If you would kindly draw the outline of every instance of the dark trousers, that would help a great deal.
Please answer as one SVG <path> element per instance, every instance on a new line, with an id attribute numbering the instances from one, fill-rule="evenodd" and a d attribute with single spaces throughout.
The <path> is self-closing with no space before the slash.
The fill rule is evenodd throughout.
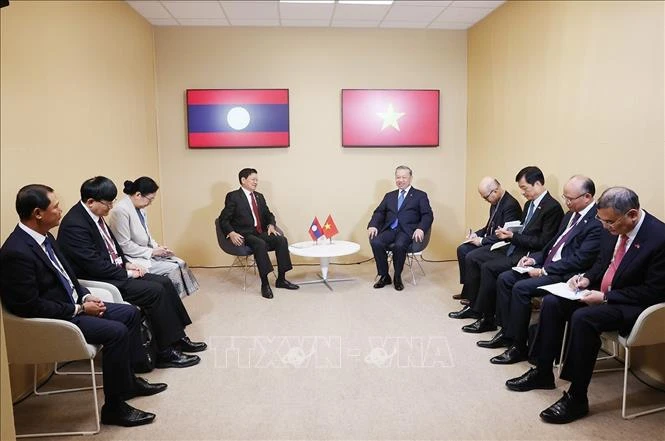
<path id="1" fill-rule="evenodd" d="M 71 318 L 71 322 L 80 328 L 87 342 L 91 344 L 102 345 L 102 359 L 103 385 L 106 402 L 119 401 L 122 394 L 132 391 L 134 386 L 134 375 L 131 367 L 134 360 L 138 360 L 142 351 L 140 333 L 140 314 L 137 308 L 131 305 L 108 303 L 103 317 L 97 317 L 82 315 Z"/>
<path id="2" fill-rule="evenodd" d="M 459 269 L 460 285 L 466 283 L 465 275 L 466 263 L 466 259 L 469 253 L 478 250 L 482 248 L 470 243 L 463 243 L 457 247 L 457 257 Z"/>
<path id="3" fill-rule="evenodd" d="M 492 252 L 488 246 L 468 254 L 465 277 L 467 282 L 464 286 L 462 294 L 464 298 L 471 300 L 471 308 L 477 312 L 493 316 L 496 309 L 496 284 L 499 274 L 509 269 L 517 263 L 520 257 L 515 255 L 507 256 L 505 254 L 506 246 Z"/>
<path id="4" fill-rule="evenodd" d="M 379 276 L 388 276 L 388 270 L 387 253 L 390 245 L 394 243 L 392 251 L 392 255 L 394 271 L 394 277 L 400 277 L 406 260 L 406 256 L 408 249 L 412 242 L 412 238 L 398 228 L 394 230 L 388 229 L 377 234 L 370 242 L 377 268 L 377 272 Z"/>
<path id="5" fill-rule="evenodd" d="M 618 331 L 622 334 L 628 334 L 640 313 L 646 308 L 636 305 L 625 305 L 607 304 L 588 306 L 581 302 L 565 299 L 550 294 L 544 297 L 538 329 L 531 354 L 536 359 L 539 370 L 551 369 L 553 363 L 560 350 L 565 323 L 569 320 L 569 336 L 561 378 L 571 382 L 569 392 L 575 396 L 586 396 L 598 352 L 601 346 L 600 333 L 610 331 Z"/>
<path id="6" fill-rule="evenodd" d="M 559 276 L 546 276 L 533 278 L 526 274 L 519 274 L 511 269 L 500 274 L 497 280 L 497 323 L 502 326 L 505 337 L 512 339 L 514 344 L 525 351 L 528 338 L 528 328 L 531 316 L 531 298 L 544 296 L 545 292 L 539 291 L 538 287 L 553 283 L 561 282 L 563 278 Z"/>
<path id="7" fill-rule="evenodd" d="M 155 336 L 159 350 L 167 349 L 175 342 L 185 336 L 184 328 L 192 322 L 179 296 L 177 291 L 168 277 L 154 274 L 147 273 L 143 277 L 135 279 L 127 279 L 122 281 L 114 280 L 105 280 L 119 289 L 125 301 L 140 307 L 146 314 L 150 320 Z"/>
<path id="8" fill-rule="evenodd" d="M 286 236 L 274 235 L 269 235 L 265 232 L 261 233 L 252 233 L 244 235 L 246 245 L 252 249 L 261 280 L 265 283 L 268 274 L 274 270 L 268 254 L 269 251 L 274 251 L 277 262 L 278 270 L 278 275 L 283 275 L 288 271 L 292 269 L 292 265 L 288 248 L 288 242 Z"/>

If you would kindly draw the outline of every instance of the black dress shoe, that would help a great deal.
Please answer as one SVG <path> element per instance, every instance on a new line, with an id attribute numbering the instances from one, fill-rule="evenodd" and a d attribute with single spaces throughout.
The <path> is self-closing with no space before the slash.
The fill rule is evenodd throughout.
<path id="1" fill-rule="evenodd" d="M 261 293 L 264 298 L 271 299 L 273 298 L 273 293 L 269 285 L 262 285 L 261 288 Z"/>
<path id="2" fill-rule="evenodd" d="M 163 383 L 150 383 L 144 379 L 140 377 L 135 377 L 133 390 L 123 395 L 123 400 L 128 400 L 138 396 L 148 396 L 156 394 L 162 392 L 167 389 L 167 384 Z"/>
<path id="3" fill-rule="evenodd" d="M 521 392 L 537 389 L 555 389 L 554 376 L 552 372 L 542 373 L 536 368 L 532 368 L 524 374 L 519 377 L 507 380 L 505 383 L 508 389 Z"/>
<path id="4" fill-rule="evenodd" d="M 526 360 L 527 358 L 526 350 L 513 345 L 501 354 L 490 359 L 490 363 L 495 364 L 505 365 L 510 364 L 514 364 Z"/>
<path id="5" fill-rule="evenodd" d="M 387 276 L 381 276 L 373 286 L 375 289 L 382 288 L 387 285 L 390 285 L 392 282 L 390 275 L 385 275 Z"/>
<path id="6" fill-rule="evenodd" d="M 494 319 L 486 318 L 487 317 L 482 317 L 472 324 L 463 326 L 462 329 L 464 332 L 471 333 L 481 333 L 489 331 L 493 331 L 497 329 Z"/>
<path id="7" fill-rule="evenodd" d="M 131 427 L 148 424 L 153 422 L 155 418 L 155 414 L 147 412 L 137 409 L 122 401 L 118 404 L 113 406 L 106 404 L 102 405 L 101 416 L 101 423 L 107 425 L 115 425 L 127 427 Z"/>
<path id="8" fill-rule="evenodd" d="M 470 305 L 471 303 L 471 301 L 467 299 L 460 299 L 460 304 L 465 305 Z"/>
<path id="9" fill-rule="evenodd" d="M 400 291 L 402 291 L 404 288 L 403 281 L 402 283 L 401 277 L 395 277 L 394 280 L 394 286 L 395 290 Z"/>
<path id="10" fill-rule="evenodd" d="M 489 348 L 491 349 L 505 347 L 510 347 L 511 343 L 511 340 L 504 336 L 503 330 L 500 330 L 492 339 L 488 340 L 483 340 L 476 342 L 477 346 L 485 348 Z"/>
<path id="11" fill-rule="evenodd" d="M 576 420 L 586 416 L 589 412 L 588 403 L 588 399 L 578 400 L 573 398 L 568 392 L 564 392 L 562 398 L 551 406 L 540 413 L 540 417 L 546 422 L 556 424 L 565 424 Z"/>
<path id="12" fill-rule="evenodd" d="M 282 288 L 290 290 L 295 290 L 299 289 L 299 286 L 285 279 L 280 280 L 279 278 L 276 282 L 275 286 L 278 288 Z"/>
<path id="13" fill-rule="evenodd" d="M 455 319 L 464 319 L 469 318 L 478 319 L 482 317 L 481 314 L 471 309 L 470 306 L 464 306 L 460 311 L 452 312 L 448 314 L 449 317 Z"/>
<path id="14" fill-rule="evenodd" d="M 185 336 L 176 342 L 175 346 L 177 350 L 181 352 L 185 352 L 189 353 L 206 351 L 208 345 L 204 342 L 195 342 L 191 341 L 189 337 Z"/>
<path id="15" fill-rule="evenodd" d="M 461 294 L 456 294 L 451 297 L 455 300 L 461 300 L 462 298 L 462 294 L 460 293 Z"/>
<path id="16" fill-rule="evenodd" d="M 158 353 L 156 363 L 156 368 L 180 368 L 189 367 L 197 364 L 200 362 L 200 358 L 195 355 L 184 354 L 172 348 Z"/>

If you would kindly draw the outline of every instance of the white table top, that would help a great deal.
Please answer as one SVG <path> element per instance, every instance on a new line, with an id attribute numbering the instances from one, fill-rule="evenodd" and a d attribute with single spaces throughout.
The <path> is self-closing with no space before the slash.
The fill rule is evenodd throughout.
<path id="1" fill-rule="evenodd" d="M 317 257 L 321 258 L 330 257 L 343 256 L 353 254 L 359 251 L 360 245 L 357 243 L 346 241 L 333 240 L 332 245 L 326 238 L 325 242 L 322 241 L 315 245 L 313 241 L 298 242 L 290 245 L 289 250 L 292 254 L 305 257 Z"/>

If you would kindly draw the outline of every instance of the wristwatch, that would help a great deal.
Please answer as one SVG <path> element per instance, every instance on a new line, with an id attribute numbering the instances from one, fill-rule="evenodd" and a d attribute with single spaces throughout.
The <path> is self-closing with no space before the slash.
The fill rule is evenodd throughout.
<path id="1" fill-rule="evenodd" d="M 603 295 L 603 299 L 602 304 L 606 304 L 608 303 L 607 294 L 608 293 L 604 293 Z"/>

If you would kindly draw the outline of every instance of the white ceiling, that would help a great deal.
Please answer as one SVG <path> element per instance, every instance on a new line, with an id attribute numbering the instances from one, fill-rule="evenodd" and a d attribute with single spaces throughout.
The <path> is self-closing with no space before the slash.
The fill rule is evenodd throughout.
<path id="1" fill-rule="evenodd" d="M 272 0 L 256 1 L 198 1 L 194 0 L 180 1 L 155 0 L 145 1 L 126 0 L 132 7 L 152 24 L 158 26 L 258 26 L 281 27 L 336 27 L 381 28 L 438 29 L 467 29 L 505 2 L 503 1 L 434 1 L 396 0 L 391 5 L 377 4 L 344 4 L 337 0 L 321 0 L 315 3 L 301 3 Z"/>

